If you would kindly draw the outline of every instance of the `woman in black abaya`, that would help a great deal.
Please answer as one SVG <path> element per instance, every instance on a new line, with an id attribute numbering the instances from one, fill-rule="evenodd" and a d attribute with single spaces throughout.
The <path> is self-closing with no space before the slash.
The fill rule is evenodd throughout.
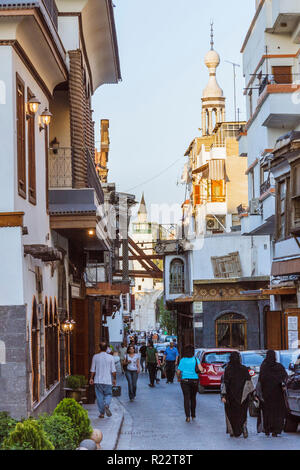
<path id="1" fill-rule="evenodd" d="M 288 376 L 284 368 L 280 363 L 276 362 L 276 358 L 275 351 L 269 350 L 267 353 L 266 358 L 261 365 L 257 388 L 257 394 L 260 399 L 260 405 L 262 412 L 262 421 L 261 426 L 258 425 L 258 431 L 263 430 L 268 437 L 271 433 L 275 437 L 283 431 L 287 412 L 283 388 Z"/>
<path id="2" fill-rule="evenodd" d="M 253 391 L 254 389 L 247 367 L 243 366 L 238 352 L 233 352 L 230 357 L 230 361 L 226 367 L 221 387 L 221 397 L 222 401 L 225 405 L 225 410 L 227 430 L 231 437 L 238 437 L 242 435 L 246 438 L 248 437 L 247 424 L 247 415 L 249 396 Z"/>

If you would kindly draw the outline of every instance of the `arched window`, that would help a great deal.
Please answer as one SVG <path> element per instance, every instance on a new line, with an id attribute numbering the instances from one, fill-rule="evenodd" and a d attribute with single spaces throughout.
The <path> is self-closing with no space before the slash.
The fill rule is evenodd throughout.
<path id="1" fill-rule="evenodd" d="M 31 350 L 32 372 L 32 399 L 33 403 L 39 401 L 39 346 L 40 342 L 39 339 L 40 331 L 38 318 L 37 309 L 36 299 L 34 297 L 32 311 L 31 336 Z"/>
<path id="2" fill-rule="evenodd" d="M 58 319 L 56 301 L 53 306 L 53 300 L 50 297 L 49 309 L 45 310 L 45 340 L 46 362 L 46 388 L 51 387 L 54 383 L 58 381 L 58 349 L 59 345 L 58 336 Z"/>
<path id="3" fill-rule="evenodd" d="M 170 294 L 180 294 L 184 293 L 184 264 L 182 260 L 180 259 L 176 259 L 171 262 L 170 269 Z"/>
<path id="4" fill-rule="evenodd" d="M 243 350 L 247 349 L 247 322 L 245 318 L 241 315 L 234 313 L 229 313 L 224 315 L 223 315 L 216 320 L 216 346 L 219 347 L 237 348 L 238 349 Z"/>
<path id="5" fill-rule="evenodd" d="M 59 322 L 57 308 L 57 303 L 55 298 L 54 303 L 53 319 L 53 323 L 54 335 L 53 333 L 54 339 L 54 349 L 53 353 L 54 367 L 54 382 L 57 382 L 59 379 Z"/>
<path id="6" fill-rule="evenodd" d="M 51 380 L 50 380 L 49 359 L 51 352 L 51 346 L 50 348 L 51 342 L 51 327 L 50 318 L 51 318 L 49 310 L 48 301 L 46 297 L 45 302 L 44 316 L 45 332 L 45 378 L 46 388 L 49 388 Z"/>

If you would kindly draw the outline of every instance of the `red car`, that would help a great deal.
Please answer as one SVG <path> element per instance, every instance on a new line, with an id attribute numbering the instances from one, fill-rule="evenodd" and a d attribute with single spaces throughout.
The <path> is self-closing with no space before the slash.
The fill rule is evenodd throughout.
<path id="1" fill-rule="evenodd" d="M 219 390 L 221 385 L 221 378 L 224 373 L 224 369 L 223 366 L 228 363 L 230 358 L 230 354 L 234 351 L 239 351 L 235 349 L 221 348 L 215 348 L 213 349 L 206 349 L 198 351 L 196 355 L 205 371 L 204 373 L 199 374 L 199 385 L 198 389 L 199 393 L 203 393 L 207 390 Z"/>

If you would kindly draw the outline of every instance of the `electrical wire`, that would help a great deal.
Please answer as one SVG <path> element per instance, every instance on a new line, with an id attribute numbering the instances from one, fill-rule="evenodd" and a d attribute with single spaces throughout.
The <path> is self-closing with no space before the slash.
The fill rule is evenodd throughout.
<path id="1" fill-rule="evenodd" d="M 125 192 L 128 192 L 133 190 L 139 187 L 149 183 L 150 182 L 156 179 L 166 172 L 168 169 L 172 167 L 181 160 L 182 160 L 182 157 L 181 157 L 175 161 L 170 165 L 159 173 L 151 178 L 137 185 L 126 190 Z"/>

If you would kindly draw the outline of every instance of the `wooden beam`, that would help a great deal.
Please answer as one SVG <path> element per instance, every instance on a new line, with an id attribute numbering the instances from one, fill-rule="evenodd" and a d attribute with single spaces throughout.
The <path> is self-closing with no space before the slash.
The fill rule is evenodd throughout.
<path id="1" fill-rule="evenodd" d="M 128 239 L 129 241 L 129 245 L 144 259 L 145 254 L 143 250 L 129 237 Z M 147 262 L 154 271 L 156 271 L 161 272 L 161 271 L 157 266 L 157 265 L 150 260 L 147 260 Z"/>
<path id="2" fill-rule="evenodd" d="M 136 271 L 132 270 L 134 271 L 129 271 L 129 277 L 142 278 L 148 278 L 159 279 L 163 279 L 163 273 L 162 271 L 156 272 L 158 271 Z M 117 276 L 121 276 L 123 274 L 120 272 L 114 274 Z"/>
<path id="3" fill-rule="evenodd" d="M 23 227 L 23 220 L 24 212 L 0 212 L 0 227 L 16 227 L 18 226 Z"/>
<path id="4" fill-rule="evenodd" d="M 140 261 L 141 259 L 145 260 L 150 259 L 164 259 L 164 255 L 146 255 L 142 257 L 141 255 L 133 255 L 128 257 L 129 260 L 135 260 Z M 120 257 L 117 259 L 122 260 L 123 260 L 123 257 Z"/>

